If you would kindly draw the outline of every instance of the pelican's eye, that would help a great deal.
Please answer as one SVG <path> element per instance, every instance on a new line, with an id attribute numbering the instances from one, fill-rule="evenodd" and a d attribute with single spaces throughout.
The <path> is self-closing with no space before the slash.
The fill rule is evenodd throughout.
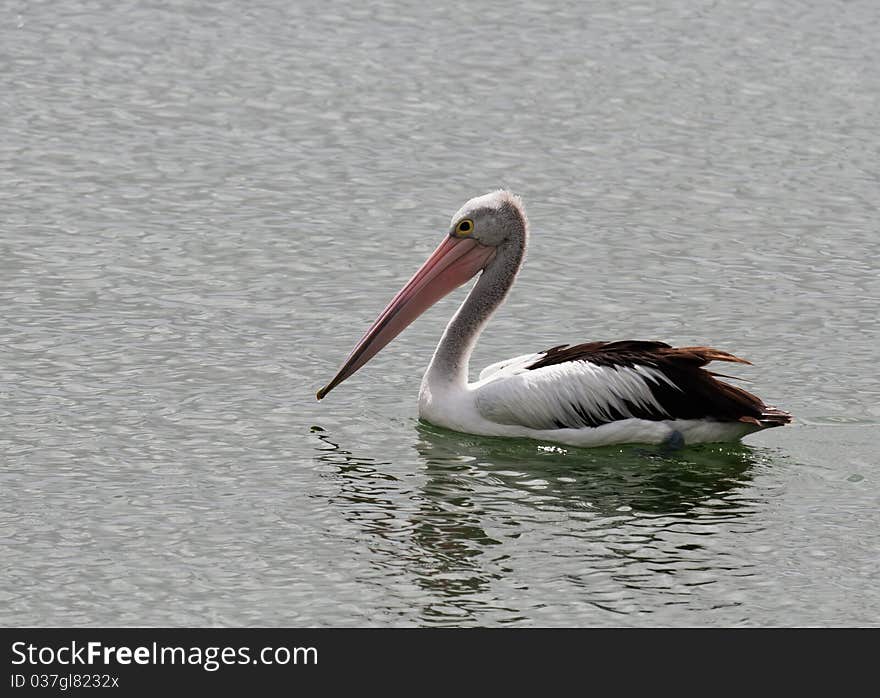
<path id="1" fill-rule="evenodd" d="M 455 227 L 455 234 L 458 236 L 465 236 L 469 235 L 473 232 L 474 226 L 473 221 L 469 219 L 463 219 L 459 221 Z"/>

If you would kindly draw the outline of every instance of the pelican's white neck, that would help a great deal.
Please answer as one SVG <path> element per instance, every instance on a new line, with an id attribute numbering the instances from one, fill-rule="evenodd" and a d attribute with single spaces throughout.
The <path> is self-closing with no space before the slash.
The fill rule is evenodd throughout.
<path id="1" fill-rule="evenodd" d="M 495 255 L 447 326 L 422 381 L 422 393 L 444 391 L 451 389 L 464 389 L 468 383 L 469 360 L 481 332 L 495 311 L 503 302 L 512 286 L 523 261 L 526 244 L 526 237 L 524 229 L 522 234 L 499 246 Z"/>

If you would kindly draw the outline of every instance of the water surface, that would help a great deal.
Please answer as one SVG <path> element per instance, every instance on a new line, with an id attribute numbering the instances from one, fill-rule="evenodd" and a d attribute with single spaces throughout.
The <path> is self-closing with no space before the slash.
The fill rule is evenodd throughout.
<path id="1" fill-rule="evenodd" d="M 0 623 L 13 625 L 875 625 L 880 617 L 880 451 L 877 355 L 880 147 L 880 11 L 874 2 L 665 2 L 662 7 L 612 2 L 418 4 L 297 2 L 71 2 L 9 3 L 0 36 L 0 296 Z M 524 196 L 534 235 L 519 283 L 478 346 L 473 367 L 564 342 L 631 338 L 716 346 L 749 358 L 756 366 L 736 369 L 751 390 L 796 414 L 796 424 L 749 437 L 744 445 L 708 446 L 669 454 L 635 446 L 589 451 L 455 434 L 417 423 L 416 400 L 420 376 L 461 292 L 439 303 L 368 366 L 319 404 L 313 398 L 375 315 L 430 251 L 463 200 L 502 185 Z"/>

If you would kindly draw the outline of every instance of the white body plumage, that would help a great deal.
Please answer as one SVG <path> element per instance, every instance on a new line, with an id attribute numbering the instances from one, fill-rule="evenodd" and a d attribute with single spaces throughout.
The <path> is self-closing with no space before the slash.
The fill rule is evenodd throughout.
<path id="1" fill-rule="evenodd" d="M 660 444 L 679 440 L 688 444 L 733 441 L 762 428 L 757 424 L 706 419 L 643 419 L 631 416 L 623 419 L 610 419 L 613 414 L 627 414 L 630 404 L 665 412 L 650 390 L 650 382 L 672 383 L 661 371 L 646 366 L 622 367 L 601 366 L 585 361 L 573 361 L 531 370 L 525 367 L 544 357 L 542 353 L 520 356 L 490 365 L 481 372 L 478 381 L 471 383 L 448 379 L 429 368 L 422 382 L 419 398 L 419 417 L 430 423 L 456 431 L 491 436 L 531 438 L 582 447 L 594 447 L 625 443 Z M 605 421 L 598 426 L 558 427 L 558 423 L 570 424 L 583 420 L 574 408 L 576 404 L 596 421 Z"/>

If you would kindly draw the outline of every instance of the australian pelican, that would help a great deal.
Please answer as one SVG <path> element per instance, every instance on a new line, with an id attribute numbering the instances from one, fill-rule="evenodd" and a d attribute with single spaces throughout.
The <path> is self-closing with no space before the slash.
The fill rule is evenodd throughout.
<path id="1" fill-rule="evenodd" d="M 484 369 L 475 383 L 468 382 L 469 359 L 479 335 L 512 286 L 523 261 L 528 235 L 528 223 L 521 199 L 507 191 L 497 191 L 469 200 L 453 217 L 449 231 L 435 251 L 393 299 L 359 341 L 332 381 L 317 393 L 318 400 L 361 367 L 435 302 L 479 273 L 479 279 L 446 328 L 420 386 L 419 417 L 438 426 L 472 434 L 531 438 L 578 446 L 596 446 L 622 443 L 685 444 L 736 440 L 749 433 L 791 422 L 790 414 L 765 404 L 758 397 L 724 382 L 703 367 L 711 361 L 749 363 L 729 353 L 703 346 L 675 348 L 659 341 L 592 342 L 573 346 L 563 345 L 501 361 Z"/>

